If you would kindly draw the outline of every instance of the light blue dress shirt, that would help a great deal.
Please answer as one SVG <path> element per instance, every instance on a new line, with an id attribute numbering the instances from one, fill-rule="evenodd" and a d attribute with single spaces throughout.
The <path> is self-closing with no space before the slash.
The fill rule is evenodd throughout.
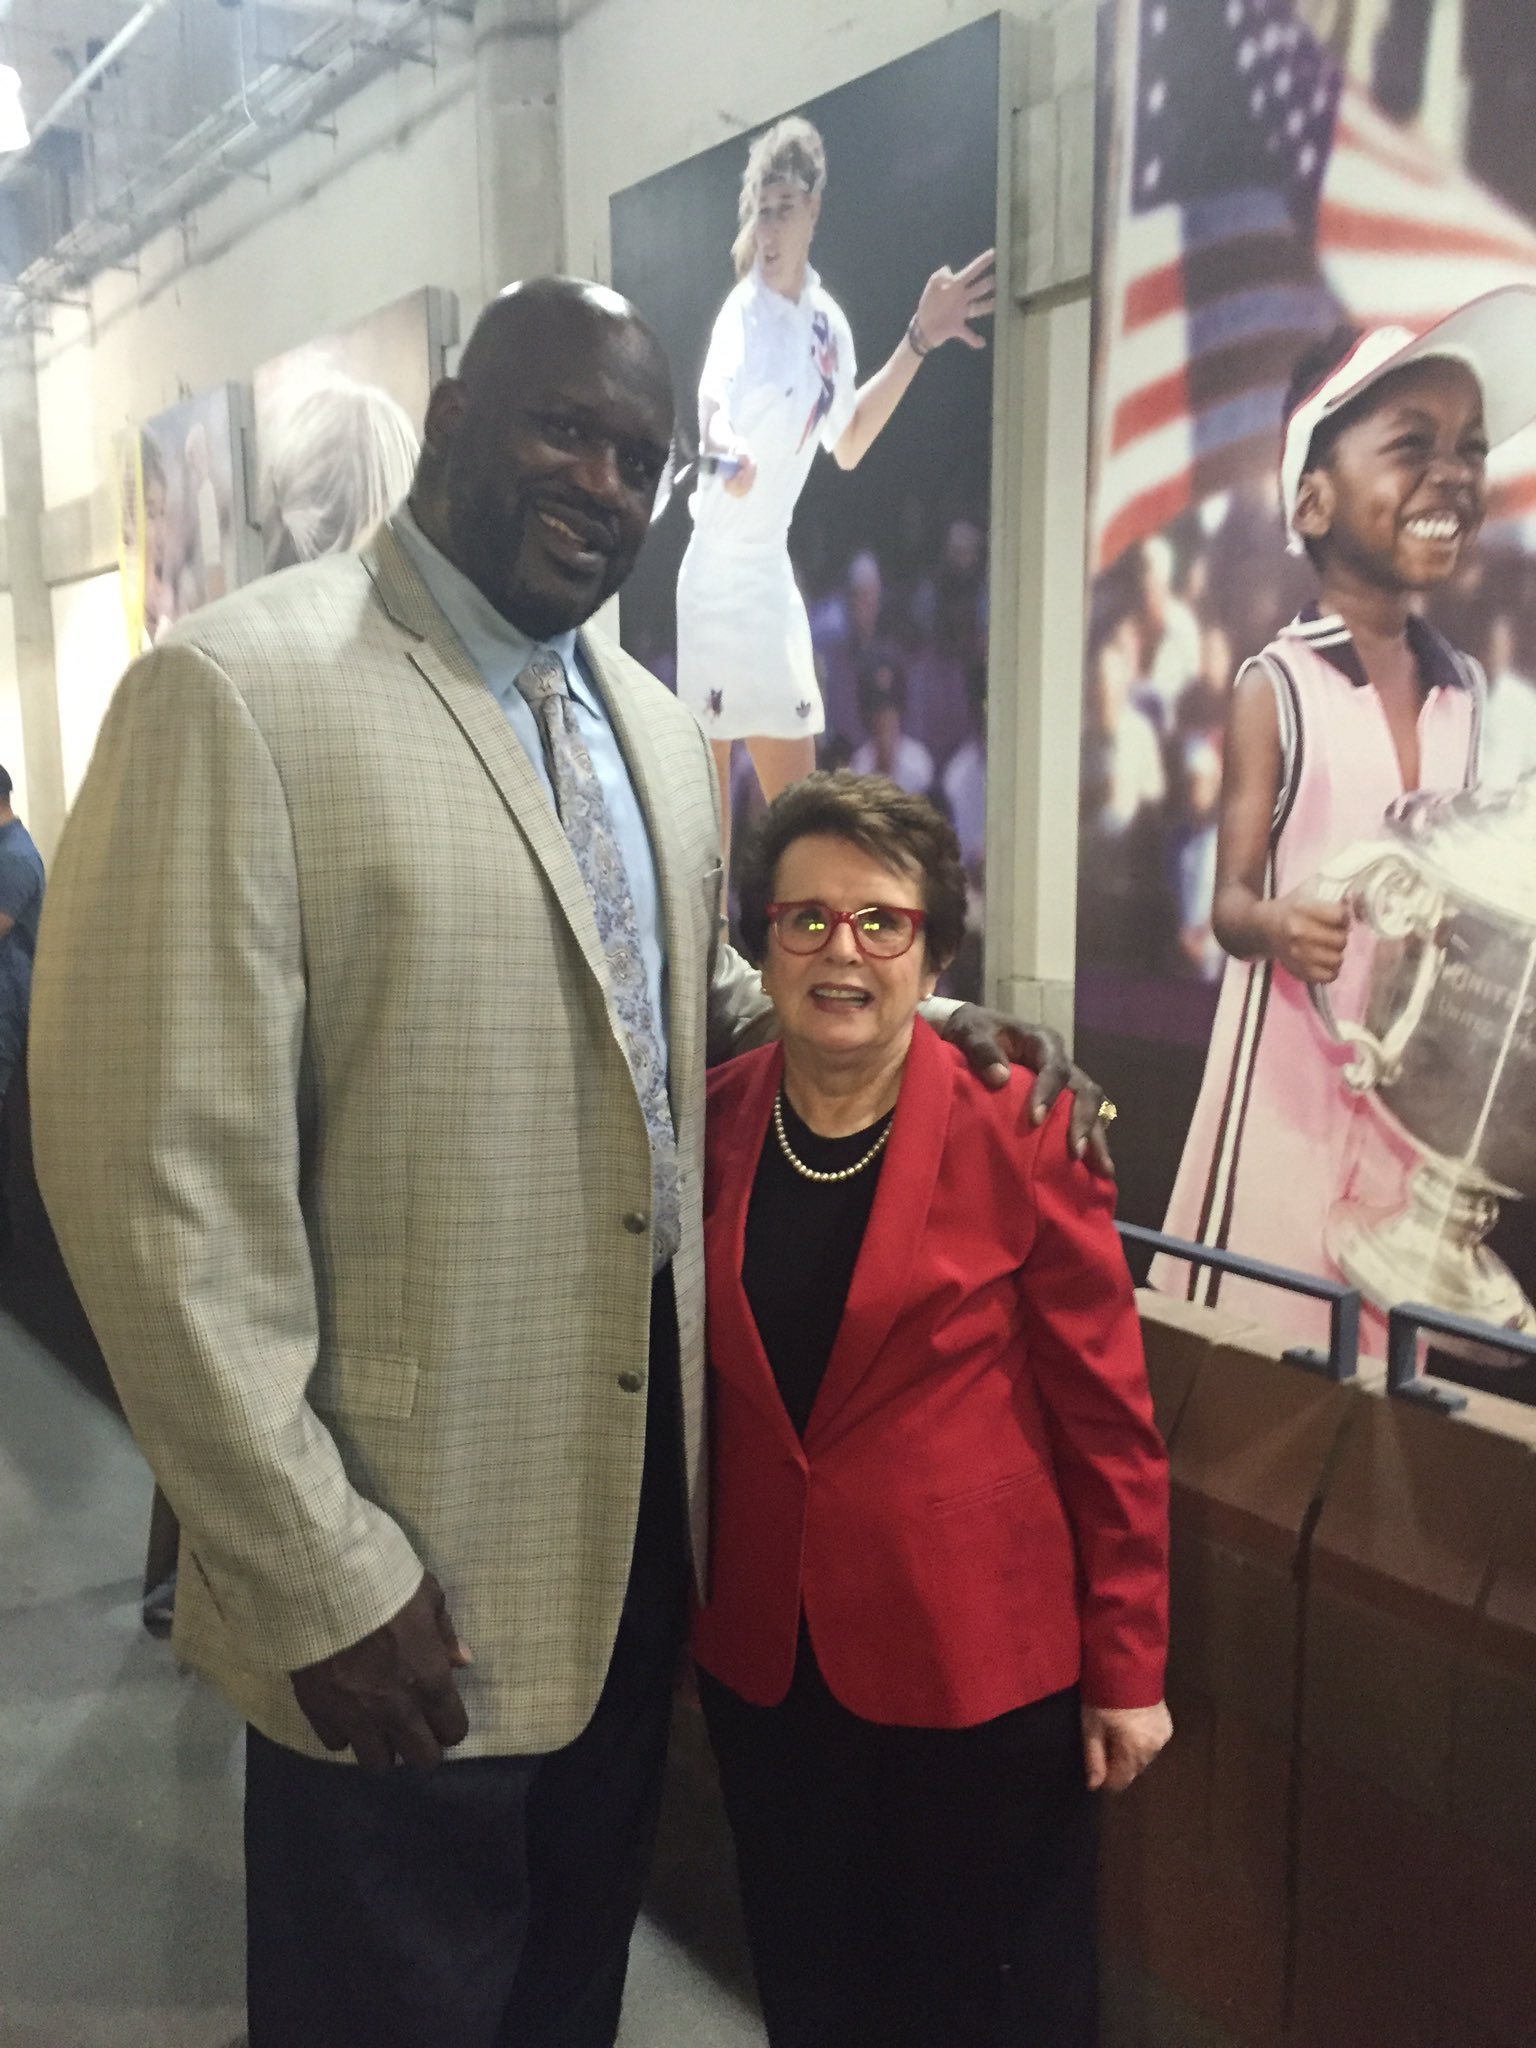
<path id="1" fill-rule="evenodd" d="M 659 885 L 647 825 L 617 737 L 602 704 L 601 695 L 580 660 L 574 630 L 543 643 L 530 640 L 500 614 L 469 579 L 424 535 L 405 504 L 394 515 L 390 526 L 507 717 L 539 777 L 553 809 L 555 800 L 536 716 L 516 687 L 516 678 L 541 645 L 558 655 L 565 666 L 576 721 L 607 803 L 634 904 L 645 974 L 663 1053 L 667 1050 L 665 941 Z"/>

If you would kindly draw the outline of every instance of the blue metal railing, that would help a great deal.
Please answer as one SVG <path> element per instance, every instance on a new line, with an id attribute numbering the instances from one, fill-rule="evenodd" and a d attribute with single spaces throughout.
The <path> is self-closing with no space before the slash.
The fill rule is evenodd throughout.
<path id="1" fill-rule="evenodd" d="M 1361 1301 L 1359 1291 L 1339 1283 L 1225 1250 L 1196 1244 L 1153 1229 L 1121 1222 L 1118 1226 L 1122 1239 L 1183 1260 L 1327 1302 L 1330 1310 L 1330 1340 L 1327 1356 L 1309 1347 L 1295 1347 L 1284 1354 L 1287 1360 L 1341 1383 L 1357 1374 Z"/>
<path id="2" fill-rule="evenodd" d="M 1536 1363 L 1536 1338 L 1418 1303 L 1403 1303 L 1391 1309 L 1388 1319 L 1387 1385 L 1389 1393 L 1426 1404 L 1446 1413 L 1458 1412 L 1467 1406 L 1466 1395 L 1432 1376 L 1417 1373 L 1417 1339 L 1422 1332 L 1509 1353 L 1515 1361 Z"/>

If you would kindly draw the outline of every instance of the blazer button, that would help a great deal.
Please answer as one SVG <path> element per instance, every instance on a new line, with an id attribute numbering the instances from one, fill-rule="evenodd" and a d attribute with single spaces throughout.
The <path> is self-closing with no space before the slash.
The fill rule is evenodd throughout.
<path id="1" fill-rule="evenodd" d="M 629 1212 L 622 1218 L 624 1229 L 632 1235 L 644 1235 L 649 1227 L 649 1219 L 643 1212 Z"/>
<path id="2" fill-rule="evenodd" d="M 641 1373 L 630 1369 L 618 1374 L 618 1385 L 624 1392 L 632 1394 L 640 1392 L 645 1385 L 645 1376 Z"/>

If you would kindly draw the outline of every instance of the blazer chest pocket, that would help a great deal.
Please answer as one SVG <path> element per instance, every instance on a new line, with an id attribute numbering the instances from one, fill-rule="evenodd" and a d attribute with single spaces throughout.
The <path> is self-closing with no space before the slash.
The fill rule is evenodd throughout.
<path id="1" fill-rule="evenodd" d="M 419 1372 L 416 1359 L 396 1355 L 344 1352 L 334 1354 L 318 1368 L 310 1386 L 309 1397 L 312 1407 L 343 1420 L 353 1417 L 398 1421 L 409 1420 L 414 1408 Z"/>

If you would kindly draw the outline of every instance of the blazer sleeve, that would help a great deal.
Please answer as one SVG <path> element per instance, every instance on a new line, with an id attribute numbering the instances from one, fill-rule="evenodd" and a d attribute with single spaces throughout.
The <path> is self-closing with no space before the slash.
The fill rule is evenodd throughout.
<path id="1" fill-rule="evenodd" d="M 772 1006 L 763 993 L 758 971 L 726 942 L 716 944 L 710 981 L 707 1045 L 707 1061 L 712 1066 L 771 1041 L 778 1033 Z"/>
<path id="2" fill-rule="evenodd" d="M 264 738 L 231 680 L 197 647 L 175 642 L 138 662 L 119 686 L 62 842 L 39 933 L 29 1067 L 37 1176 L 64 1255 L 137 1437 L 182 1522 L 194 1560 L 239 1652 L 250 1664 L 292 1670 L 355 1642 L 398 1610 L 419 1583 L 422 1568 L 402 1530 L 350 1484 L 336 1445 L 305 1397 L 319 1350 L 315 1277 L 301 1204 L 300 1075 L 306 999 L 297 869 L 284 791 Z"/>
<path id="3" fill-rule="evenodd" d="M 1083 1700 L 1098 1707 L 1152 1706 L 1163 1697 L 1167 1642 L 1168 1510 L 1167 1456 L 1153 1413 L 1132 1283 L 1114 1224 L 1114 1185 L 1071 1158 L 1066 1138 L 1066 1100 L 1037 1135 L 1031 1180 L 1035 1232 L 1020 1275 L 1034 1377 L 1046 1412 L 1061 1494 L 1076 1540 L 1082 1577 Z"/>

